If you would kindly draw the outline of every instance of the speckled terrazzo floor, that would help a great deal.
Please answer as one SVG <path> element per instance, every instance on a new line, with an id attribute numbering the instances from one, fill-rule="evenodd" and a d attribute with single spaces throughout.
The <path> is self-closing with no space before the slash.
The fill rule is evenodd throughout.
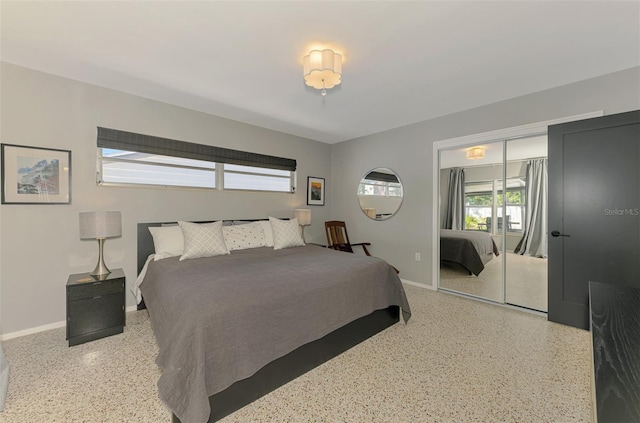
<path id="1" fill-rule="evenodd" d="M 548 322 L 542 317 L 429 290 L 405 286 L 414 315 L 409 325 L 398 324 L 229 416 L 222 422 L 588 422 L 590 417 L 590 344 L 588 332 Z M 125 333 L 71 348 L 67 347 L 63 328 L 2 342 L 11 368 L 9 389 L 4 412 L 0 413 L 0 422 L 170 422 L 170 414 L 158 398 L 155 384 L 161 372 L 154 363 L 157 350 L 147 315 L 145 311 L 128 313 Z"/>

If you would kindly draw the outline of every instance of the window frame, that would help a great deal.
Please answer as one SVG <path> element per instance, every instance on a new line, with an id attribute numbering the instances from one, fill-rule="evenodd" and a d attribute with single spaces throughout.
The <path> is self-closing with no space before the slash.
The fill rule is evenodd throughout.
<path id="1" fill-rule="evenodd" d="M 504 194 L 505 190 L 499 186 L 503 179 L 472 181 L 465 181 L 464 188 L 465 205 L 464 206 L 464 218 L 466 223 L 469 208 L 487 208 L 491 210 L 491 220 L 503 217 L 503 208 L 511 206 L 520 208 L 521 218 L 520 224 L 522 229 L 512 229 L 506 228 L 506 234 L 523 234 L 525 230 L 526 208 L 526 180 L 522 177 L 506 178 L 508 179 L 524 179 L 525 186 L 507 188 L 505 192 L 521 192 L 522 203 L 512 203 L 500 204 L 500 197 L 502 194 L 502 200 L 507 198 Z M 475 195 L 483 195 L 490 196 L 491 200 L 491 204 L 487 205 L 467 205 L 467 196 L 472 196 Z M 492 225 L 491 232 L 487 230 L 485 221 L 485 229 L 479 228 L 469 228 L 465 226 L 465 230 L 487 232 L 495 236 L 502 234 L 497 225 Z M 467 187 L 473 185 L 482 185 L 484 184 L 491 184 L 491 191 L 487 190 L 468 193 Z"/>
<path id="2" fill-rule="evenodd" d="M 518 187 L 507 187 L 506 192 L 521 192 L 521 203 L 510 203 L 506 201 L 507 197 L 504 190 L 497 189 L 498 197 L 502 191 L 502 197 L 504 201 L 504 205 L 498 204 L 499 200 L 497 197 L 496 200 L 497 210 L 501 210 L 505 207 L 505 213 L 507 207 L 518 207 L 520 210 L 520 229 L 507 229 L 506 233 L 517 234 L 523 234 L 525 230 L 526 218 L 526 184 L 527 182 L 525 177 L 514 177 L 510 178 L 507 178 L 507 180 L 512 179 L 520 179 L 524 181 L 525 185 Z"/>
<path id="3" fill-rule="evenodd" d="M 374 180 L 370 180 L 365 178 L 360 183 L 358 186 L 358 191 L 357 195 L 362 196 L 383 196 L 379 194 L 367 194 L 366 192 L 362 193 L 360 191 L 361 186 L 384 187 L 384 198 L 403 198 L 403 185 L 399 182 L 394 182 Z M 400 195 L 390 195 L 390 188 L 395 188 L 399 189 Z"/>
<path id="4" fill-rule="evenodd" d="M 225 163 L 216 163 L 217 174 L 219 177 L 220 182 L 219 186 L 219 190 L 224 191 L 258 192 L 294 193 L 296 192 L 296 171 L 286 171 L 290 174 L 287 176 L 266 173 L 234 170 L 225 170 Z M 289 180 L 289 191 L 273 190 L 250 189 L 238 188 L 227 188 L 224 186 L 225 174 L 226 173 L 259 176 L 266 176 L 271 178 L 275 177 Z M 255 169 L 267 169 L 269 168 L 255 167 Z"/>
<path id="5" fill-rule="evenodd" d="M 261 169 L 271 169 L 266 167 L 246 166 L 255 168 L 256 172 L 241 171 L 233 170 L 225 170 L 225 163 L 221 162 L 206 161 L 213 164 L 213 168 L 195 166 L 191 165 L 163 163 L 161 162 L 105 157 L 103 154 L 103 149 L 108 149 L 117 150 L 109 147 L 97 147 L 97 161 L 96 184 L 100 186 L 110 186 L 140 188 L 167 189 L 203 190 L 212 191 L 227 191 L 283 193 L 294 194 L 297 186 L 296 171 L 288 171 L 288 176 L 269 174 L 260 172 Z M 214 178 L 214 186 L 212 187 L 175 184 L 148 184 L 133 182 L 125 182 L 105 181 L 103 176 L 104 174 L 104 161 L 113 163 L 116 162 L 155 166 L 167 168 L 189 169 L 207 171 L 213 172 Z M 224 185 L 224 179 L 225 172 L 229 173 L 250 175 L 259 177 L 262 176 L 275 177 L 289 180 L 289 191 L 277 190 L 269 190 L 253 188 L 226 188 Z M 164 157 L 181 159 L 180 157 L 157 154 L 145 153 L 128 150 L 118 150 L 134 153 L 146 154 Z"/>
<path id="6" fill-rule="evenodd" d="M 209 144 L 201 144 L 149 135 L 136 133 L 97 126 L 97 146 L 98 150 L 96 168 L 96 184 L 101 185 L 112 185 L 132 187 L 144 187 L 170 189 L 182 189 L 233 190 L 267 192 L 295 193 L 297 184 L 296 177 L 297 161 L 293 159 L 214 146 Z M 214 163 L 215 177 L 214 187 L 207 187 L 176 184 L 143 184 L 136 182 L 124 182 L 104 181 L 104 158 L 102 153 L 104 148 L 113 150 L 169 158 L 175 160 L 192 160 L 203 162 Z M 272 173 L 258 171 L 270 169 L 288 172 L 289 186 L 287 190 L 247 189 L 224 189 L 224 181 L 223 164 L 229 164 L 256 168 L 257 172 L 249 172 L 257 176 L 265 176 L 274 177 Z M 182 164 L 163 163 L 164 168 L 178 168 Z M 148 164 L 155 161 L 131 160 L 130 163 Z M 208 167 L 194 166 L 199 169 L 208 170 Z"/>
<path id="7" fill-rule="evenodd" d="M 490 215 L 492 219 L 495 212 L 496 199 L 495 190 L 495 181 L 491 180 L 484 180 L 480 181 L 465 181 L 464 186 L 464 219 L 465 223 L 464 230 L 487 232 L 486 229 L 478 228 L 468 228 L 466 225 L 466 218 L 471 215 L 468 212 L 469 208 L 486 208 L 490 210 Z M 467 196 L 490 196 L 490 204 L 484 205 L 467 205 Z M 476 191 L 469 193 L 467 187 L 474 185 L 484 185 L 488 184 L 492 185 L 490 190 Z"/>

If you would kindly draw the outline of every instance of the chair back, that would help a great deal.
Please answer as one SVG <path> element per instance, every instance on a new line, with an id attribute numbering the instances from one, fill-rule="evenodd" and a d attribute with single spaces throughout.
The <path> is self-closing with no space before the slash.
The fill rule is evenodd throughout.
<path id="1" fill-rule="evenodd" d="M 353 253 L 353 250 L 351 246 L 346 228 L 346 225 L 344 221 L 327 221 L 325 224 L 325 229 L 327 241 L 327 247 L 337 250 L 342 251 Z"/>

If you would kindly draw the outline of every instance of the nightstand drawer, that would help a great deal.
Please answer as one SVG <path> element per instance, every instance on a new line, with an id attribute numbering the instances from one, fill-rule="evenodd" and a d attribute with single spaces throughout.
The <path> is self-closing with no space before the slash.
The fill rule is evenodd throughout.
<path id="1" fill-rule="evenodd" d="M 69 331 L 68 335 L 70 339 L 80 335 L 87 335 L 107 328 L 124 326 L 125 320 L 124 308 L 122 292 L 93 298 L 89 298 L 76 301 L 70 302 L 68 306 L 68 325 Z"/>
<path id="2" fill-rule="evenodd" d="M 73 301 L 97 297 L 117 293 L 123 293 L 125 280 L 123 278 L 113 280 L 88 282 L 81 285 L 74 285 L 73 287 L 69 287 L 68 292 L 68 301 Z"/>
<path id="3" fill-rule="evenodd" d="M 69 276 L 66 287 L 67 305 L 67 328 L 66 335 L 70 346 L 76 345 L 124 332 L 123 331 L 125 324 L 125 285 L 126 279 L 122 269 L 114 269 L 107 275 L 101 276 L 100 280 L 89 273 L 73 274 Z"/>

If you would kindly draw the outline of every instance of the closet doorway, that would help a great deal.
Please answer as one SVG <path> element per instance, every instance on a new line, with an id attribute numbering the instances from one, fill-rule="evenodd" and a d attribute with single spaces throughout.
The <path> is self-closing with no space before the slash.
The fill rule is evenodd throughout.
<path id="1" fill-rule="evenodd" d="M 460 145 L 439 150 L 440 258 L 438 289 L 471 296 L 498 303 L 512 305 L 542 312 L 547 312 L 547 141 L 545 133 L 509 139 L 499 139 L 479 144 Z"/>

